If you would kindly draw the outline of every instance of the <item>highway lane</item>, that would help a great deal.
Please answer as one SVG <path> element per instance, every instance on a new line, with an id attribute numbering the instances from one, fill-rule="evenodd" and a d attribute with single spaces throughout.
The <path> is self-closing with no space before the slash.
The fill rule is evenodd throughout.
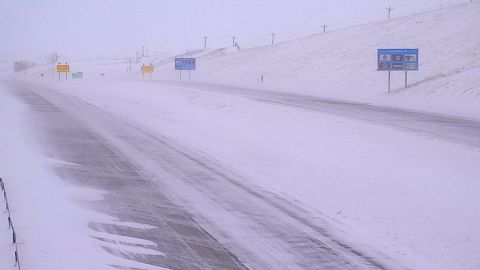
<path id="1" fill-rule="evenodd" d="M 117 225 L 93 223 L 89 224 L 92 230 L 116 235 L 129 236 L 153 241 L 165 256 L 157 256 L 120 252 L 108 245 L 104 249 L 112 254 L 148 264 L 175 269 L 346 269 L 388 269 L 383 263 L 371 258 L 383 256 L 371 251 L 358 250 L 331 236 L 326 228 L 330 225 L 325 220 L 276 195 L 244 185 L 244 178 L 194 150 L 183 147 L 173 140 L 137 124 L 129 123 L 80 100 L 49 89 L 29 84 L 11 84 L 12 92 L 31 107 L 35 112 L 42 142 L 54 158 L 69 162 L 55 169 L 62 178 L 81 186 L 97 188 L 108 192 L 103 201 L 90 203 L 90 207 L 124 221 L 148 224 L 156 229 L 141 230 Z M 399 265 L 394 269 L 404 269 Z"/>
<path id="2" fill-rule="evenodd" d="M 161 187 L 113 145 L 85 123 L 30 89 L 15 86 L 12 91 L 21 100 L 28 104 L 35 116 L 33 120 L 36 124 L 38 130 L 37 134 L 48 155 L 57 160 L 64 161 L 65 165 L 55 167 L 55 171 L 63 179 L 79 186 L 98 189 L 106 192 L 102 201 L 86 202 L 85 206 L 113 217 L 122 222 L 132 222 L 149 225 L 155 228 L 143 229 L 114 224 L 92 222 L 88 225 L 93 231 L 101 233 L 96 239 L 104 243 L 103 249 L 111 254 L 142 263 L 172 269 L 198 270 L 203 269 L 246 269 L 233 255 L 192 219 L 182 206 L 176 204 L 162 191 Z M 149 240 L 155 243 L 156 247 L 139 244 L 127 244 L 132 247 L 155 249 L 166 256 L 127 252 L 112 247 L 112 239 L 117 239 L 117 236 Z"/>
<path id="3" fill-rule="evenodd" d="M 224 94 L 238 95 L 261 102 L 265 102 L 275 104 L 300 108 L 337 115 L 343 117 L 358 119 L 396 128 L 407 131 L 425 135 L 450 142 L 476 148 L 480 148 L 480 120 L 413 110 L 391 107 L 324 98 L 312 96 L 239 87 L 186 81 L 182 82 L 176 81 L 153 81 L 162 84 L 178 86 L 194 90 L 206 91 Z"/>

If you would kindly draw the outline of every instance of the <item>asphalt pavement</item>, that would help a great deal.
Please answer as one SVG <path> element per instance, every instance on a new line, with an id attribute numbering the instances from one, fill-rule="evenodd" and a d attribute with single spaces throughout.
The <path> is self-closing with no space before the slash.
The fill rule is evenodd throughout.
<path id="1" fill-rule="evenodd" d="M 245 179 L 216 161 L 212 160 L 193 149 L 186 148 L 173 140 L 142 126 L 123 120 L 79 99 L 33 84 L 13 83 L 11 92 L 28 105 L 34 112 L 38 138 L 44 147 L 47 154 L 63 163 L 54 168 L 62 179 L 78 186 L 105 191 L 104 200 L 84 203 L 85 207 L 107 214 L 121 221 L 146 224 L 154 228 L 140 229 L 121 225 L 93 222 L 89 224 L 91 230 L 113 235 L 126 236 L 148 240 L 157 244 L 156 249 L 165 255 L 152 255 L 116 250 L 107 239 L 97 238 L 105 243 L 104 250 L 114 255 L 151 265 L 179 270 L 198 269 L 336 269 L 340 270 L 359 269 L 387 269 L 384 264 L 371 257 L 380 257 L 380 253 L 368 254 L 332 237 L 327 229 L 329 225 L 321 216 L 314 215 L 288 200 L 247 185 Z"/>

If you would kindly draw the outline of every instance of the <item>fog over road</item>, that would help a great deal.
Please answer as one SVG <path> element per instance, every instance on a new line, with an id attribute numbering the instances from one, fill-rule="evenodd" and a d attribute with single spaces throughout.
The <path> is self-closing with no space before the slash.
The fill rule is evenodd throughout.
<path id="1" fill-rule="evenodd" d="M 156 249 L 165 256 L 119 252 L 105 241 L 105 250 L 115 255 L 148 264 L 174 269 L 386 269 L 381 263 L 335 239 L 324 229 L 326 224 L 322 218 L 311 214 L 285 199 L 244 185 L 243 178 L 219 164 L 151 130 L 125 121 L 80 100 L 43 87 L 27 84 L 10 84 L 11 93 L 30 106 L 38 132 L 38 138 L 50 156 L 65 163 L 54 168 L 61 178 L 78 186 L 98 189 L 106 192 L 103 200 L 85 203 L 85 206 L 117 218 L 123 222 L 132 222 L 150 225 L 153 229 L 141 230 L 114 224 L 90 223 L 90 228 L 94 231 L 149 240 L 157 244 Z"/>

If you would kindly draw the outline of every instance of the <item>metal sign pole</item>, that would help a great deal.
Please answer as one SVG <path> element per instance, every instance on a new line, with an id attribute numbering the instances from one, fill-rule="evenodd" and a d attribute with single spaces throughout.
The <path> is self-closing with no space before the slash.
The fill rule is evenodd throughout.
<path id="1" fill-rule="evenodd" d="M 182 80 L 182 70 L 180 70 L 180 80 Z"/>
<path id="2" fill-rule="evenodd" d="M 407 88 L 408 84 L 408 74 L 407 76 L 408 71 L 406 69 L 405 71 L 405 88 Z"/>
<path id="3" fill-rule="evenodd" d="M 392 92 L 391 91 L 391 72 L 389 69 L 388 74 L 388 93 Z"/>
<path id="4" fill-rule="evenodd" d="M 189 79 L 191 79 L 191 71 L 189 69 Z"/>

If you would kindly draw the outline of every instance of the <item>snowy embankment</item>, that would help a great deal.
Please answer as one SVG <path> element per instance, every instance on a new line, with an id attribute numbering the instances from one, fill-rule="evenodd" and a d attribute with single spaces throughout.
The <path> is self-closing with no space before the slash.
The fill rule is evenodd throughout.
<path id="1" fill-rule="evenodd" d="M 77 96 L 126 119 L 148 127 L 216 160 L 249 179 L 249 184 L 298 202 L 315 213 L 330 220 L 337 236 L 360 249 L 375 250 L 412 269 L 463 270 L 480 266 L 480 216 L 477 210 L 480 200 L 477 194 L 480 156 L 480 151 L 426 137 L 373 124 L 318 113 L 255 102 L 243 98 L 195 91 L 177 87 L 138 82 L 89 82 L 85 81 L 52 86 L 67 94 Z"/>
<path id="2" fill-rule="evenodd" d="M 477 78 L 480 74 L 480 2 L 473 3 L 415 15 L 389 21 L 377 22 L 312 36 L 303 39 L 285 42 L 275 45 L 244 50 L 237 52 L 234 48 L 217 51 L 198 57 L 198 70 L 192 73 L 192 80 L 250 87 L 258 87 L 259 77 L 263 75 L 265 82 L 262 88 L 266 89 L 368 102 L 455 114 L 480 118 L 480 85 Z M 403 89 L 404 76 L 403 72 L 392 72 L 392 94 L 387 95 L 387 72 L 377 72 L 377 52 L 378 48 L 420 48 L 420 71 L 409 72 L 409 88 Z M 172 70 L 173 63 L 159 63 L 155 77 L 159 79 L 178 79 L 178 74 Z"/>
<path id="3" fill-rule="evenodd" d="M 241 50 L 232 47 L 223 49 L 191 51 L 180 56 L 197 58 L 197 71 L 192 72 L 192 80 L 197 81 L 281 91 L 409 108 L 462 116 L 480 118 L 480 85 L 476 79 L 480 74 L 480 16 L 480 2 L 475 2 L 414 15 L 388 21 L 375 22 L 315 35 L 301 39 L 280 43 L 274 45 Z M 66 58 L 61 60 L 70 62 L 73 71 L 83 71 L 86 79 L 142 79 L 139 65 L 153 63 L 156 67 L 152 80 L 179 80 L 179 73 L 174 70 L 173 57 L 164 59 L 146 58 L 132 64 L 132 73 L 126 72 L 130 66 L 128 58 L 110 59 L 97 58 L 86 61 L 70 61 Z M 404 72 L 392 72 L 392 94 L 387 94 L 387 72 L 377 72 L 377 52 L 378 48 L 418 48 L 420 52 L 420 70 L 408 72 L 409 87 L 404 90 Z M 16 75 L 20 78 L 40 78 L 39 73 L 44 73 L 44 80 L 50 79 L 51 69 L 49 65 L 40 65 L 33 69 Z M 259 84 L 261 75 L 264 77 L 264 84 Z"/>

